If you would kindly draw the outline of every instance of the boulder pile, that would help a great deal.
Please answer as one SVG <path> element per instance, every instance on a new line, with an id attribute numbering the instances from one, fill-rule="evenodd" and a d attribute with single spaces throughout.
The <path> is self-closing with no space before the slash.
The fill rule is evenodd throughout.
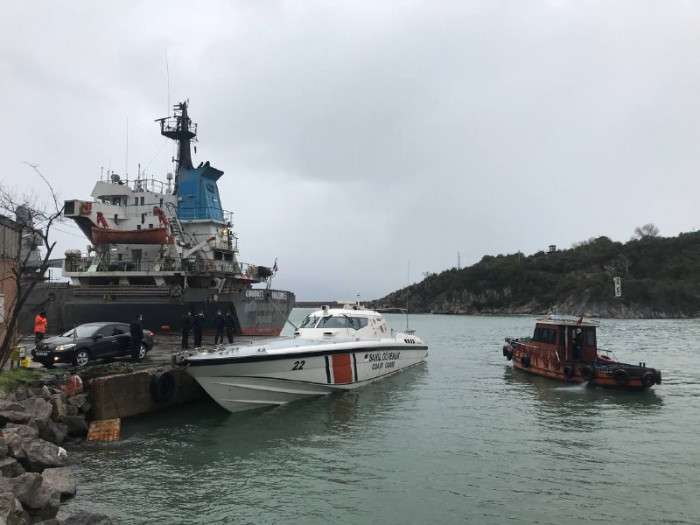
<path id="1" fill-rule="evenodd" d="M 91 409 L 88 394 L 63 388 L 54 382 L 53 384 L 40 384 L 33 386 L 21 386 L 11 393 L 0 393 L 0 524 L 19 525 L 38 523 L 48 524 L 69 523 L 114 523 L 108 518 L 82 513 L 69 517 L 60 523 L 56 518 L 61 503 L 76 494 L 76 482 L 68 453 L 61 445 L 84 439 L 88 431 L 88 414 Z"/>

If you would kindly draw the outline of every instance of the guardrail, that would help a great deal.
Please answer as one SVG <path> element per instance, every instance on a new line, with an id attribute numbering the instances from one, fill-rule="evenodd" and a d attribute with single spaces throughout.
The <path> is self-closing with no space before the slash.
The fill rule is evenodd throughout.
<path id="1" fill-rule="evenodd" d="M 266 267 L 246 263 L 215 260 L 187 259 L 182 260 L 166 259 L 156 261 L 150 260 L 122 261 L 98 261 L 94 258 L 86 257 L 67 257 L 64 261 L 64 273 L 88 273 L 101 274 L 115 272 L 143 272 L 148 273 L 171 272 L 202 273 L 219 273 L 232 274 L 242 278 L 258 281 L 262 281 L 271 275 L 271 270 Z"/>

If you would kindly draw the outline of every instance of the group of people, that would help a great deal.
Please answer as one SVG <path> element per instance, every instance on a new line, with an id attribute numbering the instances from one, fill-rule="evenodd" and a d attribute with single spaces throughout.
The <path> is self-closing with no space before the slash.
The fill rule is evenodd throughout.
<path id="1" fill-rule="evenodd" d="M 190 333 L 192 332 L 193 336 L 193 346 L 197 348 L 202 346 L 202 338 L 205 316 L 202 311 L 195 315 L 191 311 L 183 316 L 181 327 L 181 349 L 188 349 Z M 229 343 L 233 343 L 233 339 L 235 326 L 235 319 L 230 311 L 223 314 L 221 310 L 218 310 L 214 320 L 215 332 L 214 345 L 224 343 L 224 333 L 225 331 Z"/>
<path id="2" fill-rule="evenodd" d="M 193 333 L 193 347 L 202 347 L 202 339 L 205 316 L 203 311 L 195 315 L 190 311 L 183 316 L 181 331 L 182 335 L 181 344 L 182 349 L 188 349 L 190 333 Z M 235 324 L 234 315 L 229 311 L 224 314 L 221 310 L 218 310 L 214 320 L 215 332 L 214 345 L 223 344 L 225 332 L 229 343 L 233 343 Z M 136 352 L 143 340 L 142 315 L 139 314 L 134 321 L 130 323 L 130 333 L 133 346 Z M 45 311 L 41 311 L 34 319 L 34 325 L 35 343 L 38 344 L 46 335 L 48 323 Z"/>

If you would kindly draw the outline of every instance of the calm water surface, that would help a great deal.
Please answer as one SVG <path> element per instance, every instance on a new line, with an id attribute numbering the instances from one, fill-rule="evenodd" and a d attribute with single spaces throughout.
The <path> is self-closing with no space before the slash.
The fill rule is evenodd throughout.
<path id="1" fill-rule="evenodd" d="M 210 403 L 199 403 L 159 415 L 126 421 L 123 440 L 117 444 L 92 446 L 73 453 L 80 456 L 79 494 L 69 508 L 87 508 L 120 517 L 126 523 L 496 523 L 700 523 L 700 321 L 603 321 L 599 333 L 600 344 L 628 362 L 644 361 L 663 370 L 664 383 L 650 392 L 631 394 L 567 386 L 512 370 L 500 353 L 504 336 L 530 335 L 534 317 L 423 316 L 411 317 L 411 325 L 430 345 L 429 363 L 360 390 L 255 413 L 231 415 Z M 396 329 L 406 325 L 403 316 L 387 316 Z M 299 321 L 307 311 L 295 310 L 291 319 Z"/>

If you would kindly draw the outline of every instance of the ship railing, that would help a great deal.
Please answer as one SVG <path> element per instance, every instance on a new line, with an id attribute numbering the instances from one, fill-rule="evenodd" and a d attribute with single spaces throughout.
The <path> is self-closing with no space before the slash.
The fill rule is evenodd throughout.
<path id="1" fill-rule="evenodd" d="M 153 177 L 148 177 L 143 174 L 139 175 L 136 179 L 131 179 L 127 178 L 123 179 L 116 172 L 106 173 L 102 173 L 100 177 L 100 181 L 122 186 L 124 185 L 135 192 L 142 192 L 147 191 L 159 194 L 168 194 L 172 193 L 172 184 L 169 180 L 167 183 Z"/>
<path id="2" fill-rule="evenodd" d="M 259 282 L 265 280 L 270 272 L 267 268 L 237 261 L 207 260 L 192 258 L 180 260 L 168 258 L 157 260 L 113 261 L 103 261 L 90 257 L 67 257 L 64 261 L 64 272 L 75 273 L 139 272 L 152 273 L 164 272 L 211 273 L 221 273 L 234 275 L 241 279 Z"/>
<path id="3" fill-rule="evenodd" d="M 200 207 L 180 206 L 177 211 L 178 218 L 182 221 L 186 221 L 201 220 L 211 218 L 215 220 L 220 220 L 233 225 L 234 212 L 217 207 L 212 206 L 204 207 Z"/>
<path id="4" fill-rule="evenodd" d="M 164 183 L 163 181 L 153 178 L 138 178 L 127 182 L 131 189 L 135 192 L 142 192 L 147 191 L 160 194 L 172 193 L 172 187 L 170 183 Z"/>

